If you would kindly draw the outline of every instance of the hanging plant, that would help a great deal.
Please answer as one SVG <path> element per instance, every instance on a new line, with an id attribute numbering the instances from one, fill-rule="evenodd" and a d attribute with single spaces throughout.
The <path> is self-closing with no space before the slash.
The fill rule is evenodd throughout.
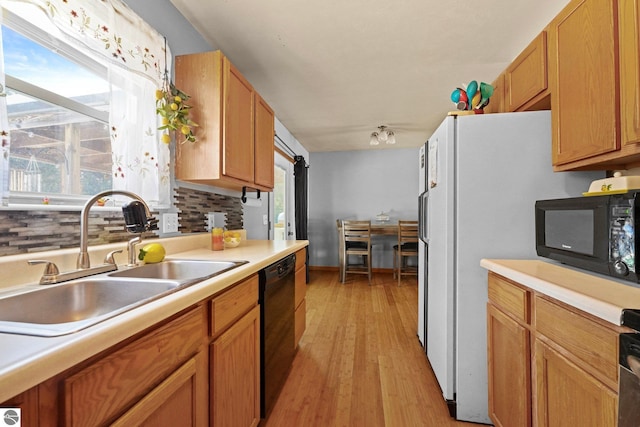
<path id="1" fill-rule="evenodd" d="M 190 98 L 190 96 L 177 88 L 171 83 L 165 83 L 165 88 L 156 90 L 156 112 L 162 119 L 162 125 L 157 129 L 166 131 L 162 136 L 162 140 L 165 144 L 169 144 L 171 140 L 170 131 L 176 131 L 177 134 L 183 135 L 185 139 L 181 143 L 188 142 L 196 143 L 196 138 L 193 132 L 193 128 L 199 126 L 189 118 L 189 111 L 192 107 L 186 103 Z"/>

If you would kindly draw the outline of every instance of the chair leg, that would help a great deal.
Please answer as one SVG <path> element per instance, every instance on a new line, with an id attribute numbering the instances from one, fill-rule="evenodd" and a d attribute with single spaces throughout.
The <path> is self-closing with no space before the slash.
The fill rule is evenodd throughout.
<path id="1" fill-rule="evenodd" d="M 397 260 L 398 252 L 394 247 L 393 252 L 393 276 L 394 280 L 396 278 L 397 270 Z"/>

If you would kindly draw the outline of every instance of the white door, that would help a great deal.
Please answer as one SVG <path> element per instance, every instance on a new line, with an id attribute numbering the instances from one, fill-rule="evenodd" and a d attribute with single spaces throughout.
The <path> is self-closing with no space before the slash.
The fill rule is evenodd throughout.
<path id="1" fill-rule="evenodd" d="M 271 236 L 273 240 L 291 240 L 295 239 L 295 207 L 293 163 L 276 151 L 274 158 L 274 189 L 270 196 L 271 214 Z"/>

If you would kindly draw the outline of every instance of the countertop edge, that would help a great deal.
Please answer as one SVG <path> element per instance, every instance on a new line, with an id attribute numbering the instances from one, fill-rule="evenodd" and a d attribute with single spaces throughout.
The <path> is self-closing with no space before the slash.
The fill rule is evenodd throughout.
<path id="1" fill-rule="evenodd" d="M 0 347 L 6 348 L 11 345 L 24 348 L 29 347 L 31 351 L 25 351 L 24 357 L 7 360 L 6 354 L 0 357 L 0 403 L 5 401 L 59 374 L 72 367 L 184 310 L 218 294 L 238 282 L 256 273 L 273 262 L 308 246 L 308 240 L 275 242 L 277 241 L 246 241 L 239 247 L 231 250 L 215 251 L 202 247 L 169 254 L 166 258 L 185 259 L 207 259 L 213 257 L 217 259 L 240 260 L 249 246 L 264 244 L 264 255 L 250 262 L 219 276 L 206 280 L 163 298 L 157 300 L 78 332 L 66 336 L 49 338 L 7 334 L 0 334 Z"/>
<path id="2" fill-rule="evenodd" d="M 504 260 L 482 259 L 480 265 L 486 269 L 530 288 L 536 291 L 579 309 L 617 326 L 621 326 L 621 316 L 623 308 L 631 308 L 620 304 L 626 294 L 634 296 L 633 300 L 640 300 L 640 289 L 611 280 L 592 275 L 587 272 L 577 271 L 558 265 L 538 260 Z M 599 296 L 597 291 L 598 287 L 616 288 L 622 297 L 607 301 L 605 295 Z M 583 281 L 585 285 L 584 291 L 577 288 L 572 282 Z M 566 275 L 568 280 L 564 284 L 558 279 L 558 275 Z M 627 300 L 626 304 L 632 304 L 631 300 Z M 628 286 L 626 290 L 620 287 Z"/>

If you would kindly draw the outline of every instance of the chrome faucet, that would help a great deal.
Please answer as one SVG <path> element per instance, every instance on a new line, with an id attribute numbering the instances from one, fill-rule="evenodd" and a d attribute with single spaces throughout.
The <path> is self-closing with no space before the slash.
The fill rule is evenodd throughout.
<path id="1" fill-rule="evenodd" d="M 152 217 L 148 206 L 144 200 L 136 194 L 128 191 L 120 190 L 106 190 L 95 195 L 86 202 L 81 212 L 80 227 L 81 227 L 80 242 L 80 252 L 77 261 L 77 269 L 86 269 L 90 268 L 90 260 L 88 252 L 88 220 L 89 210 L 97 200 L 110 195 L 123 195 L 142 203 L 145 211 L 145 215 L 144 224 L 139 224 L 135 227 L 131 227 L 127 222 L 127 229 L 139 230 L 141 226 L 143 230 L 148 230 L 157 220 Z M 141 237 L 137 236 L 129 241 L 128 248 L 129 253 L 128 256 L 130 266 L 136 264 L 136 255 L 134 250 L 135 244 L 141 241 Z"/>

